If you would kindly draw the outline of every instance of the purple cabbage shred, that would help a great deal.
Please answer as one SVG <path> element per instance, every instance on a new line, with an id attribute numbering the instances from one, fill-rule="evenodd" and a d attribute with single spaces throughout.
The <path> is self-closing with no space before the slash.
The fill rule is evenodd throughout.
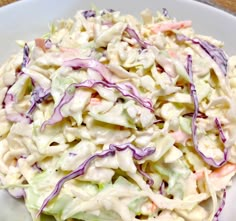
<path id="1" fill-rule="evenodd" d="M 177 41 L 182 42 L 186 41 L 190 41 L 193 39 L 191 39 L 186 36 L 182 34 L 176 34 L 176 37 Z"/>
<path id="2" fill-rule="evenodd" d="M 167 9 L 165 8 L 162 9 L 162 13 L 165 17 L 169 17 L 169 14 Z"/>
<path id="3" fill-rule="evenodd" d="M 44 89 L 40 87 L 36 87 L 33 91 L 31 95 L 31 101 L 30 99 L 31 105 L 29 109 L 26 114 L 28 116 L 30 116 L 36 108 L 38 106 L 36 105 L 41 103 L 48 98 L 51 94 L 49 89 L 44 91 Z"/>
<path id="4" fill-rule="evenodd" d="M 108 13 L 112 13 L 116 11 L 113 9 L 104 9 L 101 14 L 102 16 Z"/>
<path id="5" fill-rule="evenodd" d="M 128 26 L 125 30 L 130 36 L 130 37 L 135 39 L 138 43 L 142 49 L 146 49 L 150 44 L 142 40 L 138 35 L 135 30 L 129 27 Z"/>
<path id="6" fill-rule="evenodd" d="M 200 118 L 205 119 L 209 117 L 206 115 L 206 114 L 199 111 L 198 114 L 197 118 Z M 187 113 L 182 116 L 184 117 L 193 117 L 193 114 L 195 113 Z"/>
<path id="7" fill-rule="evenodd" d="M 53 44 L 51 40 L 50 39 L 46 39 L 44 45 L 45 43 L 45 48 L 48 49 L 50 49 L 51 48 Z"/>
<path id="8" fill-rule="evenodd" d="M 213 220 L 215 221 L 219 221 L 219 217 L 221 213 L 222 212 L 226 202 L 226 189 L 224 189 L 223 192 L 223 196 L 220 206 L 214 216 Z"/>
<path id="9" fill-rule="evenodd" d="M 120 92 L 123 96 L 131 98 L 144 107 L 148 109 L 152 112 L 154 111 L 152 104 L 148 99 L 144 99 L 137 95 L 132 89 L 133 88 L 129 86 L 131 85 L 110 83 L 105 81 L 91 80 L 86 80 L 86 81 L 76 84 L 71 84 L 66 90 L 58 105 L 55 108 L 53 114 L 50 119 L 46 121 L 42 124 L 41 129 L 43 131 L 47 125 L 52 125 L 62 120 L 63 116 L 61 112 L 61 108 L 72 100 L 74 96 L 75 89 L 82 88 L 93 88 L 97 86 L 101 86 L 109 88 L 113 88 Z"/>
<path id="10" fill-rule="evenodd" d="M 43 172 L 43 169 L 39 166 L 37 162 L 32 166 L 32 167 L 39 172 Z"/>
<path id="11" fill-rule="evenodd" d="M 96 17 L 96 11 L 92 10 L 86 10 L 82 12 L 82 15 L 87 19 L 91 17 Z"/>
<path id="12" fill-rule="evenodd" d="M 178 41 L 190 41 L 195 44 L 198 44 L 216 63 L 219 67 L 224 76 L 228 75 L 227 74 L 227 67 L 228 59 L 224 51 L 220 48 L 219 48 L 212 44 L 206 41 L 196 38 L 192 39 L 187 37 L 187 36 L 181 34 L 177 34 L 176 37 Z"/>
<path id="13" fill-rule="evenodd" d="M 144 170 L 143 172 L 142 165 L 138 164 L 139 165 L 136 165 L 138 171 L 141 175 L 147 179 L 147 183 L 150 187 L 153 186 L 154 182 L 154 181 L 149 174 L 147 174 Z"/>
<path id="14" fill-rule="evenodd" d="M 11 121 L 12 122 L 19 122 L 26 123 L 28 124 L 32 122 L 31 118 L 30 118 L 26 115 L 22 113 L 18 113 L 18 112 L 14 110 L 14 103 L 16 102 L 16 98 L 14 94 L 9 93 L 9 89 L 17 82 L 13 82 L 15 83 L 9 87 L 4 99 L 2 103 L 2 107 L 5 108 L 6 116 L 7 120 Z M 22 62 L 21 67 L 22 68 L 26 67 L 30 60 L 29 56 L 30 50 L 26 42 L 23 49 L 23 58 Z M 22 75 L 25 73 L 22 71 L 18 74 Z"/>
<path id="15" fill-rule="evenodd" d="M 116 84 L 111 82 L 111 74 L 105 65 L 95 60 L 90 58 L 88 59 L 84 59 L 76 58 L 76 59 L 65 61 L 63 64 L 64 66 L 69 67 L 76 69 L 81 68 L 89 68 L 97 72 L 104 80 L 104 86 L 115 88 L 123 94 L 123 96 L 127 96 L 131 98 L 132 98 L 145 107 L 149 109 L 153 112 L 154 110 L 151 101 L 147 99 L 141 99 L 137 89 L 130 83 Z M 125 91 L 129 91 L 127 95 Z"/>
<path id="16" fill-rule="evenodd" d="M 7 92 L 4 99 L 3 103 L 3 107 L 4 107 L 13 102 L 15 102 L 15 96 L 12 94 L 8 92 Z M 10 89 L 9 87 L 8 91 Z"/>
<path id="17" fill-rule="evenodd" d="M 19 113 L 10 114 L 6 113 L 7 117 L 6 115 L 7 120 L 11 122 L 16 122 L 14 123 L 18 122 L 28 124 L 32 123 L 32 119 L 28 117 L 23 114 Z"/>
<path id="18" fill-rule="evenodd" d="M 25 123 L 29 124 L 32 123 L 32 119 L 31 116 L 34 110 L 36 109 L 37 105 L 47 99 L 50 95 L 50 91 L 48 90 L 44 91 L 43 88 L 38 87 L 32 92 L 31 99 L 31 105 L 29 109 L 25 114 L 23 113 L 19 113 L 15 111 L 11 111 L 14 110 L 14 106 L 13 106 L 16 101 L 16 99 L 14 95 L 7 92 L 2 105 L 5 108 L 6 114 L 7 119 L 12 122 L 18 122 Z"/>
<path id="19" fill-rule="evenodd" d="M 4 99 L 2 105 L 5 110 L 7 120 L 11 122 L 19 122 L 29 124 L 32 122 L 31 118 L 22 113 L 18 113 L 14 108 L 14 104 L 16 101 L 16 100 L 15 96 L 8 91 L 6 94 Z"/>
<path id="20" fill-rule="evenodd" d="M 77 156 L 77 154 L 72 152 L 70 152 L 69 155 L 71 157 Z"/>
<path id="21" fill-rule="evenodd" d="M 30 61 L 29 56 L 30 50 L 26 42 L 23 49 L 23 57 L 22 68 L 26 67 L 26 66 L 29 62 Z"/>
<path id="22" fill-rule="evenodd" d="M 159 189 L 160 194 L 163 195 L 165 194 L 165 183 L 166 182 L 162 181 Z"/>
<path id="23" fill-rule="evenodd" d="M 215 123 L 217 128 L 219 132 L 219 133 L 222 143 L 225 143 L 226 142 L 226 138 L 223 131 L 221 124 L 218 118 L 215 118 Z"/>
<path id="24" fill-rule="evenodd" d="M 218 65 L 220 69 L 224 75 L 225 77 L 227 74 L 227 64 L 228 60 L 223 50 L 206 41 L 205 41 L 198 39 L 192 39 L 192 41 L 194 44 L 198 44 Z"/>
<path id="25" fill-rule="evenodd" d="M 187 71 L 189 75 L 190 79 L 190 85 L 191 95 L 194 105 L 194 114 L 193 114 L 191 126 L 192 130 L 192 134 L 193 144 L 196 151 L 202 158 L 206 163 L 212 166 L 217 168 L 222 166 L 227 162 L 227 158 L 228 152 L 226 148 L 225 148 L 224 152 L 224 156 L 221 162 L 216 162 L 212 157 L 208 157 L 200 150 L 198 146 L 197 133 L 197 129 L 196 120 L 198 116 L 199 110 L 199 105 L 196 90 L 193 80 L 192 65 L 192 56 L 190 55 L 188 55 L 187 60 Z"/>
<path id="26" fill-rule="evenodd" d="M 103 64 L 99 62 L 94 59 L 91 58 L 85 59 L 76 58 L 76 59 L 69 60 L 64 62 L 63 65 L 67 67 L 70 67 L 75 69 L 84 68 L 89 68 L 95 71 L 100 74 L 101 77 L 107 81 L 109 81 L 111 76 L 108 70 Z"/>
<path id="27" fill-rule="evenodd" d="M 126 151 L 124 150 L 129 149 L 131 150 L 133 154 L 133 158 L 136 160 L 141 160 L 148 156 L 152 155 L 155 151 L 156 149 L 152 147 L 148 147 L 142 148 L 140 149 L 129 143 L 125 144 L 118 145 L 114 144 L 110 144 L 108 149 L 103 151 L 99 153 L 96 153 L 83 162 L 77 169 L 65 176 L 57 182 L 57 183 L 54 189 L 48 197 L 44 200 L 42 205 L 37 214 L 37 217 L 42 213 L 44 209 L 52 199 L 53 199 L 58 195 L 62 188 L 64 184 L 68 181 L 78 177 L 84 175 L 87 169 L 92 161 L 97 158 L 103 158 L 115 155 L 117 151 Z"/>
<path id="28" fill-rule="evenodd" d="M 74 92 L 73 94 L 70 90 L 67 89 L 59 103 L 55 108 L 53 114 L 50 119 L 44 122 L 41 127 L 41 131 L 43 131 L 47 125 L 52 125 L 56 123 L 61 121 L 63 118 L 63 116 L 61 112 L 61 108 L 66 104 L 70 102 L 74 96 Z M 73 88 L 72 87 L 71 85 L 69 89 Z"/>

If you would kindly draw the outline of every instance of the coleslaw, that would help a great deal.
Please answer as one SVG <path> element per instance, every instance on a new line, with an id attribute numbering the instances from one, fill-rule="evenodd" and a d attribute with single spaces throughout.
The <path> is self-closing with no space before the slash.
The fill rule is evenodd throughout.
<path id="1" fill-rule="evenodd" d="M 17 41 L 22 50 L 0 67 L 0 128 L 0 174 L 1 188 L 7 189 L 10 194 L 17 198 L 24 198 L 24 202 L 34 221 L 44 220 L 46 216 L 51 216 L 57 221 L 81 220 L 90 221 L 135 221 L 142 220 L 209 221 L 218 220 L 225 203 L 227 188 L 231 186 L 236 170 L 236 56 L 229 57 L 222 49 L 223 43 L 211 37 L 196 34 L 193 29 L 191 20 L 179 21 L 169 16 L 166 9 L 154 15 L 147 9 L 141 12 L 142 23 L 131 15 L 123 15 L 118 11 L 110 9 L 98 10 L 79 10 L 73 19 L 61 20 L 51 26 L 48 34 L 29 42 Z"/>

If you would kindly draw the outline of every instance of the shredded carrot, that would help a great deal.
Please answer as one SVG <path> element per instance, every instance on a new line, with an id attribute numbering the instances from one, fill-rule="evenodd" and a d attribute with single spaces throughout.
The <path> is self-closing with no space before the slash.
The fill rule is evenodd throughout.
<path id="1" fill-rule="evenodd" d="M 177 55 L 175 51 L 171 50 L 168 51 L 169 56 L 173 58 L 177 58 Z"/>
<path id="2" fill-rule="evenodd" d="M 151 212 L 154 213 L 156 212 L 158 208 L 156 204 L 152 202 Z"/>
<path id="3" fill-rule="evenodd" d="M 196 180 L 201 180 L 204 176 L 204 172 L 203 171 L 199 171 L 194 173 Z"/>
<path id="4" fill-rule="evenodd" d="M 192 26 L 192 22 L 190 20 L 186 20 L 186 21 L 175 22 L 171 22 L 165 23 L 157 24 L 151 29 L 153 33 L 164 32 L 173 30 L 177 30 L 190 27 Z"/>
<path id="5" fill-rule="evenodd" d="M 71 48 L 64 47 L 60 47 L 60 51 L 63 52 L 71 52 L 71 53 L 75 52 L 75 49 Z"/>
<path id="6" fill-rule="evenodd" d="M 101 103 L 101 98 L 96 97 L 92 97 L 90 100 L 90 104 L 93 105 L 97 105 Z"/>
<path id="7" fill-rule="evenodd" d="M 222 167 L 214 170 L 210 175 L 210 177 L 218 178 L 219 177 L 223 177 L 228 175 L 233 172 L 236 172 L 236 164 L 228 163 L 226 164 Z"/>
<path id="8" fill-rule="evenodd" d="M 189 135 L 180 130 L 176 131 L 169 134 L 174 138 L 177 143 L 184 143 L 189 139 Z"/>
<path id="9" fill-rule="evenodd" d="M 215 169 L 214 171 L 210 173 L 209 177 L 212 178 L 220 178 L 228 175 L 233 172 L 236 172 L 236 164 L 228 163 L 226 164 L 220 168 Z M 204 172 L 202 171 L 200 171 L 195 173 L 196 180 L 200 180 L 201 179 L 204 177 Z"/>
<path id="10" fill-rule="evenodd" d="M 40 48 L 41 48 L 45 53 L 47 49 L 46 50 L 45 43 L 45 39 L 40 38 L 36 38 L 35 41 L 35 45 Z"/>
<path id="11" fill-rule="evenodd" d="M 74 48 L 60 47 L 60 50 L 62 53 L 63 58 L 67 60 L 76 58 L 81 56 L 80 51 L 78 48 Z"/>

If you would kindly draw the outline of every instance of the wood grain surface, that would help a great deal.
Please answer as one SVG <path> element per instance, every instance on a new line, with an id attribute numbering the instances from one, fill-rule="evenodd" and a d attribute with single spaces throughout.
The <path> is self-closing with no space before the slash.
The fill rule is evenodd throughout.
<path id="1" fill-rule="evenodd" d="M 236 0 L 196 0 L 199 1 L 204 2 L 217 7 L 227 11 L 236 15 Z M 17 0 L 0 0 L 0 7 L 2 6 L 16 1 Z"/>
<path id="2" fill-rule="evenodd" d="M 217 5 L 223 8 L 224 9 L 225 9 L 231 12 L 236 13 L 236 0 L 212 0 L 213 4 L 215 3 Z"/>
<path id="3" fill-rule="evenodd" d="M 17 0 L 0 0 L 0 7 L 14 2 Z"/>

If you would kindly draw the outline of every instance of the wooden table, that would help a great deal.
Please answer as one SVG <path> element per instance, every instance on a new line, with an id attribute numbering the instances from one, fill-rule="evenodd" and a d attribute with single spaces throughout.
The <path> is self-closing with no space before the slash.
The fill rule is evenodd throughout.
<path id="1" fill-rule="evenodd" d="M 17 0 L 0 0 L 0 6 L 6 5 L 16 1 Z"/>
<path id="2" fill-rule="evenodd" d="M 198 1 L 203 2 L 216 7 L 220 8 L 229 12 L 235 15 L 236 15 L 236 0 L 195 0 Z M 2 6 L 16 1 L 17 0 L 0 0 L 0 6 Z"/>
<path id="3" fill-rule="evenodd" d="M 215 1 L 218 5 L 223 7 L 229 10 L 230 11 L 234 12 L 235 14 L 236 12 L 236 0 L 215 0 Z"/>
<path id="4" fill-rule="evenodd" d="M 236 0 L 196 0 L 202 2 L 203 2 L 208 4 L 219 8 L 227 11 L 235 15 L 236 15 Z"/>

